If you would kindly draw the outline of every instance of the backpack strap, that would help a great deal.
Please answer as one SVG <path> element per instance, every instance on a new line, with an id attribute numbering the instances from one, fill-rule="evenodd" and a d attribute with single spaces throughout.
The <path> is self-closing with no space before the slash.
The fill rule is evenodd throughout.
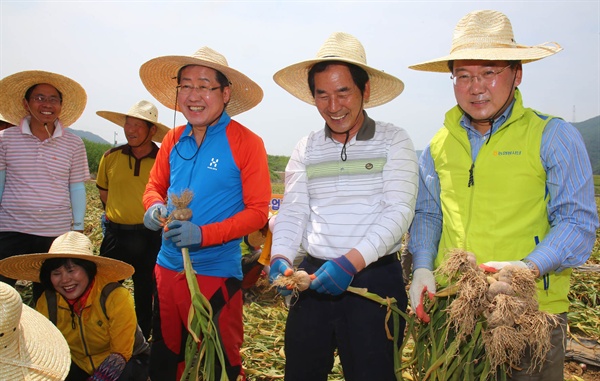
<path id="1" fill-rule="evenodd" d="M 114 290 L 119 287 L 123 287 L 121 283 L 117 282 L 112 282 L 105 285 L 101 292 L 100 299 L 100 304 L 103 312 L 106 318 L 109 319 L 109 318 L 106 311 L 106 301 L 110 293 Z"/>
<path id="2" fill-rule="evenodd" d="M 137 355 L 144 354 L 149 356 L 150 350 L 150 346 L 146 340 L 144 335 L 138 323 L 136 328 L 134 346 L 132 355 L 136 356 Z M 114 290 L 119 287 L 123 287 L 120 282 L 111 282 L 104 286 L 101 292 L 100 301 L 101 307 L 106 318 L 110 320 L 107 314 L 106 309 L 106 301 L 110 293 Z"/>
<path id="3" fill-rule="evenodd" d="M 56 326 L 57 322 L 57 301 L 56 294 L 55 290 L 45 289 L 45 296 L 47 301 L 48 309 L 48 317 L 51 322 Z"/>

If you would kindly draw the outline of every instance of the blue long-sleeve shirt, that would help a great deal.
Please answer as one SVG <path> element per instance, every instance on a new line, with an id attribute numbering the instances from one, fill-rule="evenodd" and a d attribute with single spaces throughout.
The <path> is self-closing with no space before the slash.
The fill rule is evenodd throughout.
<path id="1" fill-rule="evenodd" d="M 595 233 L 598 226 L 597 208 L 594 197 L 593 178 L 589 158 L 581 135 L 572 125 L 555 117 L 547 125 L 542 135 L 540 154 L 542 162 L 547 174 L 546 185 L 550 198 L 547 207 L 551 228 L 548 234 L 526 258 L 535 264 L 543 275 L 553 270 L 559 272 L 567 268 L 579 266 L 588 259 L 595 241 Z M 442 214 L 440 198 L 440 183 L 428 145 L 419 159 L 419 188 L 414 219 L 410 229 L 409 250 L 413 255 L 413 269 L 426 268 L 433 270 L 433 264 L 438 252 L 438 246 L 442 231 Z M 472 152 L 472 160 L 475 161 L 481 147 L 488 139 L 490 131 L 483 135 L 472 126 L 468 117 L 463 115 L 460 122 L 461 126 L 466 129 Z M 493 135 L 512 113 L 514 103 L 495 121 L 491 130 Z"/>

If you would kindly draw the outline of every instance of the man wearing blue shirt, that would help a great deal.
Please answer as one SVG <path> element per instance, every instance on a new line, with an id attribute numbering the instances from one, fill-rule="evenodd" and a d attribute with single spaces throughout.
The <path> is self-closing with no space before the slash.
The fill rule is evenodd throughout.
<path id="1" fill-rule="evenodd" d="M 415 70 L 451 73 L 457 105 L 446 113 L 443 127 L 437 132 L 420 158 L 420 183 L 414 220 L 410 230 L 409 250 L 413 255 L 414 274 L 410 292 L 411 305 L 421 320 L 429 321 L 422 305 L 424 295 L 434 296 L 436 285 L 432 270 L 439 265 L 444 254 L 452 248 L 462 248 L 476 254 L 478 263 L 497 270 L 509 264 L 531 269 L 537 279 L 540 309 L 558 316 L 561 322 L 552 333 L 552 347 L 541 367 L 535 369 L 535 376 L 545 380 L 562 380 L 566 338 L 565 331 L 571 268 L 583 264 L 590 255 L 598 225 L 591 166 L 581 135 L 573 126 L 562 120 L 525 107 L 518 87 L 523 77 L 522 65 L 554 54 L 563 49 L 557 44 L 526 46 L 515 43 L 510 20 L 498 11 L 474 11 L 460 20 L 455 30 L 451 53 L 444 57 L 411 66 Z M 529 379 L 530 357 L 527 352 L 521 360 L 520 370 L 513 370 L 512 379 L 518 380 Z"/>

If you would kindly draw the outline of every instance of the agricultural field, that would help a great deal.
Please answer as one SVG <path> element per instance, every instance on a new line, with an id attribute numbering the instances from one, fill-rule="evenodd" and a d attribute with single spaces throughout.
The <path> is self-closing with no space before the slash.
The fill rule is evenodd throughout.
<path id="1" fill-rule="evenodd" d="M 265 278 L 261 278 L 256 286 L 247 296 L 244 312 L 245 328 L 245 341 L 242 351 L 245 368 L 250 381 L 269 381 L 283 379 L 284 358 L 284 331 L 287 312 L 284 301 L 270 286 Z M 569 336 L 574 337 L 582 337 L 594 340 L 597 344 L 600 339 L 600 271 L 600 232 L 597 232 L 597 237 L 593 252 L 586 266 L 597 271 L 574 271 L 570 293 L 571 305 L 569 316 Z M 88 206 L 85 223 L 85 232 L 91 239 L 97 251 L 100 245 L 102 235 L 99 222 L 102 212 L 100 200 L 94 183 L 90 182 L 86 186 L 88 197 Z M 585 381 L 600 380 L 600 369 L 589 366 L 584 369 L 578 362 L 568 362 L 565 366 L 565 380 L 576 381 Z M 343 380 L 342 370 L 337 357 L 329 381 Z M 273 193 L 283 193 L 283 184 L 274 182 Z M 403 358 L 410 357 L 411 346 L 406 346 Z M 595 176 L 596 186 L 600 187 L 600 176 Z M 596 197 L 596 204 L 600 204 L 600 197 Z"/>

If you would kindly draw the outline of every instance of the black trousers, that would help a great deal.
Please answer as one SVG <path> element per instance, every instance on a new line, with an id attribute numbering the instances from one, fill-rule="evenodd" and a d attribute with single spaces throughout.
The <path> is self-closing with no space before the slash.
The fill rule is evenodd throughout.
<path id="1" fill-rule="evenodd" d="M 0 232 L 0 259 L 4 259 L 15 255 L 39 253 L 47 253 L 56 237 L 50 237 L 40 236 L 17 232 Z M 33 293 L 31 303 L 28 304 L 34 309 L 36 300 L 43 294 L 43 286 L 39 283 L 33 282 Z M 14 287 L 18 279 L 14 279 L 0 275 L 0 281 L 7 283 Z"/>
<path id="2" fill-rule="evenodd" d="M 393 342 L 387 338 L 385 327 L 386 307 L 356 294 L 345 292 L 337 297 L 318 293 L 309 289 L 300 293 L 297 298 L 292 298 L 286 326 L 285 339 L 285 352 L 286 356 L 285 381 L 326 381 L 334 363 L 334 354 L 337 348 L 346 381 L 395 381 L 394 366 L 394 356 L 398 355 L 398 348 L 394 348 Z M 393 297 L 397 300 L 399 309 L 406 311 L 407 297 L 403 280 L 401 264 L 397 259 L 367 267 L 356 275 L 351 286 L 367 288 L 369 292 L 375 293 L 383 297 Z M 320 265 L 307 256 L 298 267 L 310 273 L 314 273 Z M 399 346 L 402 342 L 405 322 L 401 319 Z M 393 332 L 392 318 L 388 324 L 389 331 Z"/>
<path id="3" fill-rule="evenodd" d="M 132 265 L 135 269 L 132 279 L 134 284 L 134 297 L 136 314 L 139 326 L 147 339 L 150 338 L 152 315 L 153 281 L 153 272 L 156 261 L 157 255 L 161 245 L 161 232 L 147 229 L 128 230 L 107 226 L 104 235 L 99 254 L 102 256 L 120 260 Z"/>

